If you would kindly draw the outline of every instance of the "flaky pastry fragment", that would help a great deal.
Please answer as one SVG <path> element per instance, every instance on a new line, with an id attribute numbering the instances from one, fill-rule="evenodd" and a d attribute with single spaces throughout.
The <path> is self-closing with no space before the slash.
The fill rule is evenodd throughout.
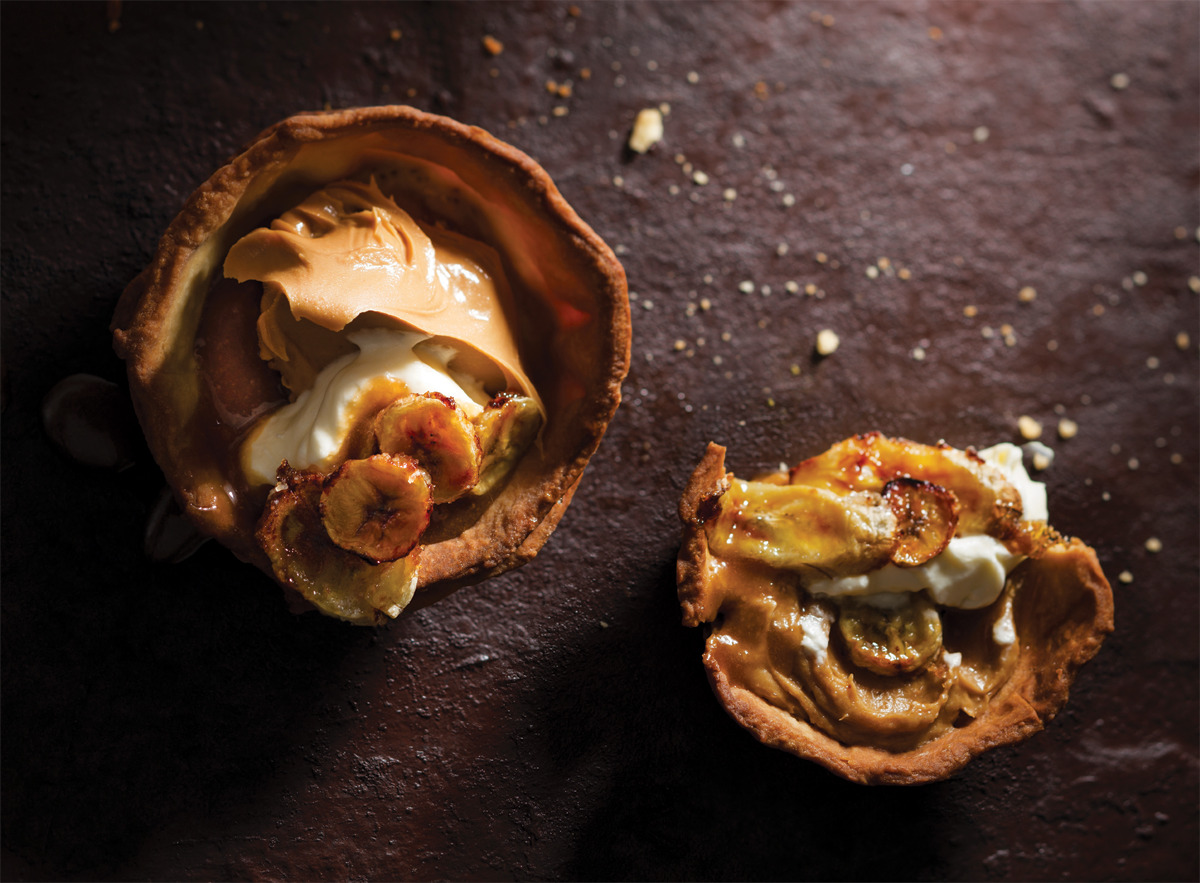
<path id="1" fill-rule="evenodd" d="M 1017 448 L 1003 445 L 982 454 L 869 434 L 847 440 L 792 469 L 746 483 L 725 471 L 725 448 L 711 443 L 686 486 L 678 509 L 685 528 L 676 570 L 684 625 L 705 627 L 708 634 L 703 662 L 715 693 L 731 716 L 764 743 L 820 763 L 845 779 L 868 784 L 915 784 L 946 778 L 988 748 L 1020 741 L 1041 729 L 1065 704 L 1073 678 L 1113 628 L 1113 595 L 1092 548 L 1048 528 L 1036 486 L 1025 478 Z M 834 519 L 829 514 L 840 499 L 846 512 Z M 791 544 L 791 552 L 767 547 Z"/>

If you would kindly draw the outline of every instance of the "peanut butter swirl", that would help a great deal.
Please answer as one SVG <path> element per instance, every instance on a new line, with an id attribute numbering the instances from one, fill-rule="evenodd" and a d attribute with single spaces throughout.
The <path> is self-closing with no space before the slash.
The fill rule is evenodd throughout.
<path id="1" fill-rule="evenodd" d="M 395 321 L 421 333 L 462 343 L 492 362 L 504 376 L 501 385 L 539 400 L 532 382 L 525 373 L 506 311 L 512 297 L 497 255 L 486 245 L 445 230 L 422 226 L 371 181 L 343 180 L 324 187 L 265 227 L 256 229 L 233 245 L 224 263 L 224 274 L 239 281 L 259 280 L 265 289 L 258 329 L 261 354 L 277 370 L 293 396 L 311 386 L 318 370 L 355 347 L 338 333 L 357 320 L 359 325 Z M 489 368 L 484 361 L 467 368 L 485 380 Z"/>

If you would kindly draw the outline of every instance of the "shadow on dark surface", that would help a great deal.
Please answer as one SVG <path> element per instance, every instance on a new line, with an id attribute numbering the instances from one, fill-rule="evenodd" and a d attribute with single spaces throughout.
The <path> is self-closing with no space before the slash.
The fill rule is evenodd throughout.
<path id="1" fill-rule="evenodd" d="M 646 602 L 629 606 L 634 615 L 603 630 L 589 646 L 578 646 L 557 664 L 559 681 L 546 694 L 542 713 L 558 723 L 537 728 L 564 781 L 602 769 L 607 779 L 606 795 L 578 833 L 572 858 L 560 875 L 567 879 L 918 879 L 936 876 L 939 861 L 938 824 L 933 816 L 941 785 L 904 789 L 869 788 L 843 781 L 818 766 L 760 744 L 728 718 L 710 689 L 700 663 L 703 635 L 679 625 L 673 561 L 649 575 L 642 587 L 631 590 Z"/>
<path id="2" fill-rule="evenodd" d="M 6 439 L 4 482 L 3 706 L 4 879 L 96 878 L 115 873 L 138 852 L 144 838 L 180 813 L 206 814 L 217 807 L 251 799 L 295 741 L 297 725 L 312 717 L 324 685 L 337 678 L 345 657 L 374 640 L 374 633 L 313 615 L 296 618 L 286 612 L 280 593 L 268 580 L 212 543 L 183 565 L 154 565 L 141 556 L 141 529 L 150 496 L 131 490 L 131 476 L 88 471 L 57 459 L 34 433 Z M 60 510 L 41 502 L 17 516 L 12 500 L 69 500 Z"/>

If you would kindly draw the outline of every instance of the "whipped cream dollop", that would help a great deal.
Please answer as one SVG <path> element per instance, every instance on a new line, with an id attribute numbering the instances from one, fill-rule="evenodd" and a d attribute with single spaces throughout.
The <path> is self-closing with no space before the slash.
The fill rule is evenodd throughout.
<path id="1" fill-rule="evenodd" d="M 894 607 L 903 602 L 905 594 L 925 590 L 938 605 L 963 609 L 977 609 L 993 604 L 1003 590 L 1008 574 L 1026 557 L 1011 552 L 999 541 L 985 534 L 952 537 L 945 550 L 926 563 L 915 567 L 900 567 L 890 563 L 864 574 L 813 581 L 806 586 L 810 594 L 835 598 L 852 596 L 881 607 Z M 1046 520 L 1048 516 L 1045 484 L 1031 480 L 1024 466 L 1021 449 L 1009 443 L 1003 443 L 977 452 L 984 461 L 997 468 L 1018 491 L 1022 499 L 1023 520 Z"/>
<path id="2" fill-rule="evenodd" d="M 491 398 L 479 380 L 452 367 L 457 350 L 434 343 L 428 335 L 390 329 L 368 329 L 346 334 L 355 351 L 332 361 L 316 375 L 315 381 L 292 402 L 284 405 L 258 423 L 242 446 L 242 467 L 250 481 L 260 484 L 273 484 L 279 464 L 285 459 L 294 468 L 327 471 L 335 465 L 357 416 L 357 405 L 372 388 L 382 383 L 393 384 L 396 392 L 436 392 L 453 399 L 470 419 L 478 415 Z"/>

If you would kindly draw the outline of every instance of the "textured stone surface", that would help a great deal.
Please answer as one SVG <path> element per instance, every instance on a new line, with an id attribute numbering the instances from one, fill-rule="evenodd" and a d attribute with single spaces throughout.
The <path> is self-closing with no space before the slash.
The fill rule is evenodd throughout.
<path id="1" fill-rule="evenodd" d="M 1197 875 L 1197 442 L 1198 244 L 1200 8 L 1190 3 L 579 4 L 578 18 L 563 4 L 126 4 L 111 32 L 105 4 L 2 6 L 3 512 L 3 875 L 6 879 L 559 878 L 1195 879 Z M 635 295 L 634 360 L 623 404 L 566 517 L 536 562 L 376 632 L 290 614 L 273 584 L 211 543 L 177 566 L 145 561 L 141 528 L 161 485 L 153 462 L 119 474 L 82 468 L 58 455 L 40 428 L 40 400 L 59 378 L 81 370 L 124 381 L 106 332 L 114 302 L 187 194 L 256 131 L 297 110 L 400 100 L 485 127 L 540 159 L 577 211 L 620 251 Z M 700 670 L 701 634 L 680 628 L 673 583 L 678 492 L 709 439 L 725 444 L 738 474 L 795 461 L 868 428 L 959 445 L 1015 439 L 1021 414 L 1041 420 L 1058 457 L 1046 474 L 1055 525 L 1094 544 L 1116 591 L 1117 631 L 1080 675 L 1066 710 L 1033 740 L 983 756 L 953 780 L 915 789 L 864 789 L 754 741 L 721 712 Z M 664 141 L 643 157 L 623 150 L 637 110 L 668 101 Z M 820 328 L 837 331 L 841 348 L 820 362 L 811 355 Z M 1053 436 L 1060 410 L 1080 427 L 1070 441 Z M 549 80 L 573 82 L 569 98 L 549 94 Z M 481 47 L 486 33 L 505 44 L 494 58 Z M 696 185 L 675 155 L 709 177 Z"/>

